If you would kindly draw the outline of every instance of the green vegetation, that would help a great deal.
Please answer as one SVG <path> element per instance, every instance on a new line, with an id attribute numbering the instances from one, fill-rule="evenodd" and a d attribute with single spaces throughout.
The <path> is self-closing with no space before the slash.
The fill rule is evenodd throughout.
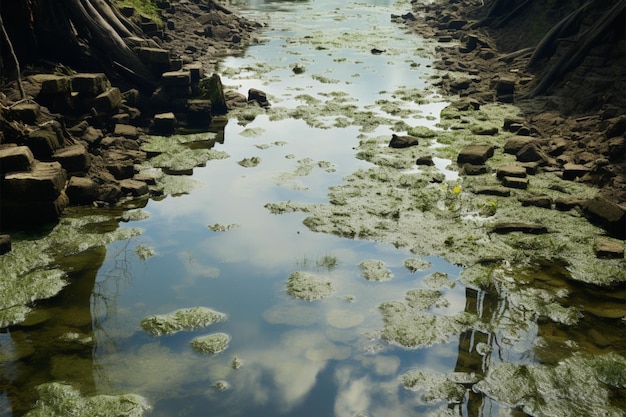
<path id="1" fill-rule="evenodd" d="M 296 271 L 289 275 L 287 282 L 287 292 L 292 296 L 296 298 L 308 301 L 320 300 L 329 296 L 334 292 L 332 284 L 327 278 L 308 272 L 300 271 Z"/>
<path id="2" fill-rule="evenodd" d="M 148 316 L 141 321 L 141 327 L 147 332 L 155 336 L 166 335 L 170 335 L 182 331 L 188 331 L 209 326 L 214 323 L 224 319 L 225 315 L 209 308 L 203 307 L 196 307 L 192 308 L 178 310 L 168 314 Z"/>
<path id="3" fill-rule="evenodd" d="M 195 338 L 191 342 L 191 346 L 196 352 L 206 354 L 215 354 L 223 351 L 228 348 L 230 338 L 227 334 L 223 333 L 217 333 L 209 335 Z"/>
<path id="4" fill-rule="evenodd" d="M 118 8 L 125 7 L 133 7 L 139 15 L 147 17 L 156 23 L 162 25 L 163 23 L 160 12 L 157 6 L 155 0 L 115 0 L 115 4 Z"/>

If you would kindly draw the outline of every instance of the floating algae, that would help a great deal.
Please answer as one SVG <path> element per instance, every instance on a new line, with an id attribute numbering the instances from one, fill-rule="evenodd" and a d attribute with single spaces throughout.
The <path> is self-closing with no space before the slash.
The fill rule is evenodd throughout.
<path id="1" fill-rule="evenodd" d="M 526 413 L 532 415 L 559 416 L 593 416 L 620 417 L 624 415 L 623 405 L 613 400 L 610 391 L 612 389 L 623 389 L 626 385 L 626 359 L 618 354 L 612 353 L 601 355 L 586 355 L 577 353 L 555 365 L 531 365 L 500 363 L 492 367 L 484 380 L 480 381 L 474 386 L 474 390 L 513 407 L 519 407 Z"/>
<path id="2" fill-rule="evenodd" d="M 358 264 L 358 265 L 362 272 L 362 276 L 369 281 L 384 281 L 391 280 L 393 275 L 391 271 L 385 267 L 384 262 L 377 260 L 364 260 Z"/>
<path id="3" fill-rule="evenodd" d="M 99 395 L 90 397 L 82 396 L 80 392 L 70 385 L 55 382 L 43 384 L 37 387 L 39 398 L 34 408 L 25 417 L 65 417 L 69 416 L 76 417 L 139 417 L 145 415 L 151 408 L 144 398 L 135 394 L 126 394 L 117 396 L 105 395 Z"/>
<path id="4" fill-rule="evenodd" d="M 451 316 L 437 316 L 432 314 L 420 312 L 405 303 L 398 301 L 383 302 L 379 307 L 384 324 L 381 337 L 388 342 L 395 343 L 408 348 L 416 348 L 427 347 L 437 343 L 447 342 L 451 336 L 459 334 L 466 330 L 479 325 L 478 319 L 475 315 L 464 312 Z"/>
<path id="5" fill-rule="evenodd" d="M 409 258 L 404 261 L 404 265 L 406 269 L 413 273 L 420 271 L 424 271 L 429 269 L 432 267 L 432 263 L 428 261 L 421 259 L 413 258 Z"/>
<path id="6" fill-rule="evenodd" d="M 137 255 L 140 259 L 145 261 L 155 255 L 155 252 L 153 248 L 143 245 L 138 245 L 135 247 L 135 251 Z"/>
<path id="7" fill-rule="evenodd" d="M 187 331 L 205 327 L 210 325 L 223 319 L 225 315 L 209 308 L 203 307 L 196 307 L 187 309 L 181 309 L 168 314 L 148 316 L 141 321 L 141 327 L 147 332 L 155 336 L 164 335 L 170 335 L 182 331 Z"/>
<path id="8" fill-rule="evenodd" d="M 293 297 L 309 301 L 317 300 L 325 298 L 331 295 L 334 291 L 331 282 L 325 277 L 308 272 L 302 271 L 296 271 L 289 275 L 287 282 L 287 292 Z"/>
<path id="9" fill-rule="evenodd" d="M 215 354 L 223 351 L 228 348 L 229 344 L 230 338 L 227 334 L 223 333 L 217 333 L 195 338 L 191 341 L 191 346 L 196 352 L 206 354 Z"/>
<path id="10" fill-rule="evenodd" d="M 420 392 L 420 399 L 427 403 L 447 402 L 454 403 L 461 403 L 466 392 L 466 388 L 442 374 L 426 372 L 419 370 L 413 370 L 407 372 L 401 376 L 401 383 L 403 387 L 412 391 Z"/>
<path id="11" fill-rule="evenodd" d="M 414 309 L 420 311 L 427 310 L 432 307 L 446 307 L 450 304 L 443 296 L 440 291 L 431 289 L 414 289 L 406 292 L 405 299 L 408 305 Z"/>
<path id="12" fill-rule="evenodd" d="M 456 283 L 450 279 L 446 273 L 438 272 L 438 271 L 429 275 L 424 279 L 424 283 L 431 288 L 439 288 L 443 287 L 454 288 Z"/>
<path id="13" fill-rule="evenodd" d="M 250 158 L 245 158 L 239 161 L 238 162 L 239 165 L 246 168 L 252 168 L 258 166 L 261 162 L 261 158 L 259 157 L 248 157 Z"/>

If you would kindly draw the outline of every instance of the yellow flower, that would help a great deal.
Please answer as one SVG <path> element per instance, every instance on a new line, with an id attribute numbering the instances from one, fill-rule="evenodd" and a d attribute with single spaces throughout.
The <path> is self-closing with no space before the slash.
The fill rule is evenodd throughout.
<path id="1" fill-rule="evenodd" d="M 461 192 L 461 188 L 460 186 L 456 186 L 453 188 L 453 192 L 456 194 L 459 194 Z"/>

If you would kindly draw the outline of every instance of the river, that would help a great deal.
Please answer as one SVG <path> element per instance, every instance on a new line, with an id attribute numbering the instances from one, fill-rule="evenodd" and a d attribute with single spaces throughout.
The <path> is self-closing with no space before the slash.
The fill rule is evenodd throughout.
<path id="1" fill-rule="evenodd" d="M 85 252 L 76 247 L 69 256 L 57 256 L 55 265 L 66 273 L 67 286 L 56 297 L 38 302 L 25 321 L 0 333 L 0 416 L 24 415 L 38 400 L 36 387 L 53 381 L 75 389 L 39 401 L 39 415 L 57 415 L 53 403 L 81 403 L 85 417 L 98 408 L 86 398 L 133 393 L 145 399 L 150 417 L 250 416 L 347 417 L 423 416 L 575 415 L 579 400 L 601 415 L 620 415 L 624 393 L 623 326 L 620 296 L 598 287 L 568 283 L 565 270 L 554 264 L 526 269 L 523 274 L 532 292 L 522 292 L 505 285 L 487 290 L 464 284 L 462 268 L 434 255 L 419 255 L 391 241 L 313 231 L 302 222 L 310 215 L 304 210 L 271 210 L 273 203 L 328 204 L 330 191 L 356 171 L 366 172 L 375 165 L 359 155 L 359 144 L 419 126 L 439 132 L 439 113 L 449 102 L 432 88 L 433 41 L 419 38 L 390 16 L 410 12 L 410 3 L 378 0 L 332 2 L 328 0 L 290 1 L 248 0 L 233 4 L 251 19 L 268 23 L 259 44 L 248 47 L 242 56 L 224 58 L 216 64 L 226 89 L 246 94 L 250 87 L 266 91 L 271 108 L 248 107 L 233 112 L 225 126 L 207 134 L 199 146 L 224 153 L 174 180 L 182 191 L 103 213 L 104 217 L 72 225 L 84 233 L 115 234 L 106 245 L 93 243 Z M 200 307 L 223 314 L 215 323 L 195 323 L 170 334 L 154 335 L 140 325 L 147 319 Z M 611 304 L 614 313 L 572 318 L 571 309 L 595 297 L 597 304 Z M 213 354 L 194 350 L 192 340 L 223 334 L 228 343 Z M 451 184 L 461 183 L 449 159 L 436 157 L 433 172 Z M 570 297 L 561 297 L 557 286 L 570 289 Z M 545 301 L 538 308 L 531 297 Z"/>

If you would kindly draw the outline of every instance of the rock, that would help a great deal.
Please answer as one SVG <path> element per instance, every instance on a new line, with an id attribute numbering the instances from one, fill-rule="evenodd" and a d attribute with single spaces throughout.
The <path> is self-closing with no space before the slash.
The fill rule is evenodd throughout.
<path id="1" fill-rule="evenodd" d="M 10 235 L 6 234 L 1 234 L 0 237 L 0 255 L 3 255 L 10 252 L 12 248 L 11 247 L 11 239 Z"/>
<path id="2" fill-rule="evenodd" d="M 267 107 L 270 105 L 268 101 L 267 96 L 265 92 L 261 90 L 253 88 L 251 88 L 248 92 L 248 102 L 256 102 L 263 107 Z"/>
<path id="3" fill-rule="evenodd" d="M 515 155 L 525 146 L 534 142 L 536 142 L 534 138 L 526 136 L 514 136 L 506 140 L 503 150 L 506 153 Z"/>
<path id="4" fill-rule="evenodd" d="M 72 77 L 71 82 L 73 91 L 82 94 L 92 97 L 96 97 L 110 89 L 110 83 L 105 74 L 99 73 L 81 73 Z"/>
<path id="5" fill-rule="evenodd" d="M 74 176 L 70 178 L 66 191 L 71 205 L 80 205 L 89 204 L 98 199 L 98 185 L 90 178 Z"/>
<path id="6" fill-rule="evenodd" d="M 502 166 L 498 168 L 496 174 L 497 178 L 501 179 L 505 177 L 510 177 L 525 178 L 527 175 L 526 169 L 524 167 L 516 165 L 510 166 Z"/>
<path id="7" fill-rule="evenodd" d="M 29 133 L 28 138 L 26 143 L 31 150 L 36 159 L 49 159 L 55 151 L 63 147 L 64 139 L 62 130 L 60 124 L 55 121 L 40 126 L 33 131 Z"/>
<path id="8" fill-rule="evenodd" d="M 212 114 L 226 114 L 228 108 L 226 103 L 226 99 L 221 79 L 218 74 L 214 74 L 207 79 L 203 80 L 200 84 L 201 88 L 204 85 L 205 90 L 204 97 L 211 101 L 211 110 Z M 247 103 L 245 96 L 238 93 L 234 93 L 242 103 Z"/>
<path id="9" fill-rule="evenodd" d="M 600 258 L 610 258 L 619 259 L 624 258 L 624 243 L 616 240 L 601 239 L 596 242 L 594 249 L 597 257 Z"/>
<path id="10" fill-rule="evenodd" d="M 473 126 L 471 129 L 471 132 L 476 135 L 488 136 L 492 136 L 496 135 L 499 131 L 497 127 L 474 126 Z"/>
<path id="11" fill-rule="evenodd" d="M 132 179 L 124 179 L 119 182 L 121 189 L 122 193 L 126 195 L 132 195 L 133 197 L 137 197 L 149 194 L 149 189 L 147 184 L 143 182 Z"/>
<path id="12" fill-rule="evenodd" d="M 161 85 L 166 88 L 173 87 L 186 87 L 191 85 L 191 75 L 190 71 L 170 71 L 162 74 L 161 79 Z"/>
<path id="13" fill-rule="evenodd" d="M 394 148 L 404 148 L 419 145 L 418 138 L 408 135 L 399 136 L 395 134 L 392 134 L 392 137 L 389 143 L 389 147 Z"/>
<path id="14" fill-rule="evenodd" d="M 434 162 L 433 159 L 431 155 L 424 155 L 426 156 L 421 156 L 417 158 L 416 163 L 416 165 L 427 166 L 434 166 Z"/>
<path id="15" fill-rule="evenodd" d="M 563 167 L 563 180 L 574 180 L 583 176 L 591 171 L 591 169 L 583 165 L 576 164 L 572 163 L 566 163 Z"/>
<path id="16" fill-rule="evenodd" d="M 35 162 L 35 159 L 30 149 L 26 146 L 7 146 L 0 148 L 0 176 L 4 176 L 7 172 L 26 171 L 30 171 L 32 166 Z"/>
<path id="17" fill-rule="evenodd" d="M 52 157 L 55 160 L 59 162 L 66 171 L 71 172 L 87 171 L 90 165 L 90 155 L 84 145 L 80 144 L 75 144 L 63 148 L 54 153 Z"/>
<path id="18" fill-rule="evenodd" d="M 610 161 L 618 162 L 616 161 L 623 161 L 626 157 L 626 140 L 623 136 L 621 137 L 613 137 L 607 140 L 608 149 L 607 156 Z"/>
<path id="19" fill-rule="evenodd" d="M 457 91 L 466 90 L 470 86 L 472 82 L 471 78 L 464 77 L 462 78 L 456 79 L 450 82 L 450 87 L 453 91 Z"/>
<path id="20" fill-rule="evenodd" d="M 113 87 L 102 93 L 96 97 L 93 103 L 93 107 L 95 108 L 98 113 L 103 113 L 108 114 L 113 112 L 119 107 L 122 102 L 123 98 L 121 92 L 118 87 Z"/>
<path id="21" fill-rule="evenodd" d="M 38 103 L 34 102 L 22 102 L 24 103 L 19 103 L 9 108 L 7 113 L 7 118 L 11 120 L 20 121 L 26 124 L 35 124 L 37 119 L 41 112 L 41 107 Z"/>
<path id="22" fill-rule="evenodd" d="M 171 135 L 174 131 L 177 124 L 177 120 L 173 112 L 168 112 L 166 113 L 156 114 L 153 119 L 152 124 L 152 131 L 157 134 Z"/>
<path id="23" fill-rule="evenodd" d="M 471 176 L 481 175 L 485 174 L 489 172 L 489 167 L 483 164 L 479 165 L 468 164 L 464 164 L 461 168 L 462 172 L 466 175 Z"/>
<path id="24" fill-rule="evenodd" d="M 211 101 L 207 99 L 188 99 L 187 104 L 186 115 L 188 124 L 192 126 L 203 126 L 208 128 L 212 118 L 211 113 L 212 106 L 211 105 Z"/>
<path id="25" fill-rule="evenodd" d="M 582 208 L 586 216 L 590 221 L 603 227 L 610 235 L 620 239 L 626 239 L 626 209 L 621 206 L 602 198 L 595 198 L 597 199 L 588 200 L 583 203 Z"/>
<path id="26" fill-rule="evenodd" d="M 69 94 L 72 90 L 71 81 L 70 77 L 47 74 L 43 74 L 38 76 L 41 83 L 41 87 L 40 94 L 49 95 L 65 94 Z"/>
<path id="27" fill-rule="evenodd" d="M 509 197 L 511 193 L 510 189 L 500 186 L 492 186 L 490 187 L 479 187 L 472 190 L 473 194 L 487 195 L 500 196 L 505 197 Z"/>
<path id="28" fill-rule="evenodd" d="M 519 197 L 518 200 L 524 206 L 531 206 L 550 209 L 552 205 L 552 201 L 550 197 L 543 195 L 538 196 L 533 196 Z"/>
<path id="29" fill-rule="evenodd" d="M 2 200 L 29 201 L 54 201 L 58 197 L 65 187 L 66 178 L 66 174 L 60 163 L 56 162 L 39 162 L 34 164 L 31 171 L 25 172 L 10 173 L 6 175 L 2 182 Z"/>
<path id="30" fill-rule="evenodd" d="M 555 200 L 555 208 L 560 211 L 568 211 L 578 207 L 581 207 L 584 201 L 579 199 L 567 197 L 560 197 Z"/>
<path id="31" fill-rule="evenodd" d="M 485 163 L 487 159 L 491 158 L 494 153 L 494 146 L 490 145 L 468 145 L 463 148 L 460 152 L 457 158 L 457 163 L 460 164 L 466 163 L 476 165 L 480 165 Z"/>
<path id="32" fill-rule="evenodd" d="M 510 96 L 514 94 L 516 81 L 515 79 L 507 77 L 503 77 L 495 80 L 495 87 L 496 95 L 500 98 Z"/>
<path id="33" fill-rule="evenodd" d="M 547 228 L 540 224 L 532 223 L 503 222 L 505 223 L 498 223 L 493 226 L 492 232 L 500 234 L 506 234 L 514 232 L 519 232 L 529 234 L 544 234 L 548 232 Z"/>
<path id="34" fill-rule="evenodd" d="M 478 100 L 468 97 L 464 97 L 451 103 L 450 105 L 460 111 L 479 110 L 480 108 L 480 103 Z"/>
<path id="35" fill-rule="evenodd" d="M 186 64 L 181 67 L 183 71 L 189 72 L 190 76 L 190 83 L 193 85 L 197 85 L 200 81 L 200 80 L 204 78 L 204 70 L 201 63 L 192 63 L 190 64 Z"/>
<path id="36" fill-rule="evenodd" d="M 146 47 L 142 47 L 137 50 L 137 52 L 141 60 L 150 65 L 156 64 L 160 66 L 170 66 L 170 54 L 168 50 L 163 49 L 159 48 Z"/>
<path id="37" fill-rule="evenodd" d="M 521 162 L 539 162 L 543 164 L 547 163 L 549 159 L 547 155 L 534 143 L 528 143 L 521 148 L 516 154 L 517 160 Z"/>
<path id="38" fill-rule="evenodd" d="M 526 189 L 528 188 L 529 180 L 526 178 L 512 177 L 506 176 L 502 178 L 502 182 L 503 186 L 510 188 L 522 189 Z"/>
<path id="39" fill-rule="evenodd" d="M 122 136 L 131 139 L 137 139 L 139 136 L 139 131 L 137 127 L 127 124 L 119 123 L 114 126 L 113 133 L 116 136 Z"/>

